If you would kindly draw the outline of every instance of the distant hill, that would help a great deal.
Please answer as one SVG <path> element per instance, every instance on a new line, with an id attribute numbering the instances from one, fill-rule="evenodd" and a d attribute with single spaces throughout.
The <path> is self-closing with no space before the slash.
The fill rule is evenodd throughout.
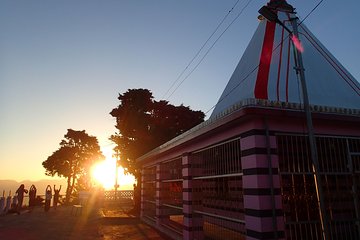
<path id="1" fill-rule="evenodd" d="M 61 184 L 62 186 L 61 193 L 65 194 L 67 183 L 65 179 L 61 180 L 43 179 L 45 180 L 34 181 L 26 180 L 19 182 L 12 180 L 0 180 L 0 196 L 4 195 L 3 194 L 3 191 L 5 191 L 5 196 L 8 196 L 10 191 L 11 191 L 11 195 L 14 195 L 20 184 L 24 184 L 26 189 L 30 190 L 29 189 L 32 184 L 34 184 L 37 189 L 37 195 L 44 195 L 47 185 L 50 185 L 53 189 L 54 183 L 58 189 Z"/>

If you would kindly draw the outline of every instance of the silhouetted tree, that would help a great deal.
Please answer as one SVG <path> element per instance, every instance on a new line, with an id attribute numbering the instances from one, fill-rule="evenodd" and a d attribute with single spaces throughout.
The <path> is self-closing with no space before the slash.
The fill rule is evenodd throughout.
<path id="1" fill-rule="evenodd" d="M 109 138 L 117 145 L 114 149 L 116 155 L 120 157 L 120 165 L 128 172 L 134 175 L 139 185 L 140 182 L 140 170 L 136 163 L 136 159 L 146 153 L 204 121 L 204 113 L 200 111 L 194 111 L 187 107 L 182 105 L 178 106 L 174 106 L 163 100 L 159 101 L 155 101 L 150 90 L 146 89 L 130 89 L 123 94 L 119 94 L 120 105 L 109 113 L 116 118 L 116 128 L 119 131 Z"/>
<path id="2" fill-rule="evenodd" d="M 47 158 L 42 164 L 46 171 L 45 174 L 49 176 L 53 176 L 56 174 L 61 177 L 67 177 L 67 182 L 66 197 L 65 202 L 68 203 L 75 186 L 77 184 L 83 189 L 88 189 L 91 182 L 90 169 L 95 163 L 104 159 L 104 157 L 100 149 L 97 138 L 93 136 L 89 136 L 85 131 L 79 131 L 68 129 L 66 135 L 65 133 L 64 138 L 60 143 L 60 148 Z M 81 179 L 81 183 L 77 182 Z"/>

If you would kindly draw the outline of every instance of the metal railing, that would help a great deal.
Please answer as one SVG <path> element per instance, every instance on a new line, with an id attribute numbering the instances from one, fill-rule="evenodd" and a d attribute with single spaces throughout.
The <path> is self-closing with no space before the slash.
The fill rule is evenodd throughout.
<path id="1" fill-rule="evenodd" d="M 142 199 L 143 203 L 143 206 L 141 210 L 143 216 L 154 223 L 156 218 L 156 170 L 156 166 L 151 166 L 146 168 L 145 167 L 143 174 L 143 183 L 142 187 L 143 191 Z"/>
<path id="2" fill-rule="evenodd" d="M 161 171 L 160 188 L 161 186 L 161 200 L 160 200 L 162 220 L 161 225 L 177 235 L 182 237 L 183 221 L 184 216 L 183 213 L 183 187 L 182 164 L 182 157 L 177 157 L 179 158 L 171 159 L 162 163 L 160 167 Z"/>
<path id="3" fill-rule="evenodd" d="M 132 200 L 134 196 L 134 191 L 132 190 L 117 190 L 119 191 L 111 190 L 107 190 L 109 191 L 104 191 L 104 201 L 108 201 L 125 200 Z"/>
<path id="4" fill-rule="evenodd" d="M 193 201 L 195 213 L 200 215 L 203 222 L 203 235 L 205 239 L 245 239 L 244 203 L 243 196 L 242 179 L 243 175 L 241 163 L 241 155 L 240 138 L 236 138 L 202 149 L 191 154 L 194 175 L 193 178 L 194 182 Z M 195 235 L 195 239 L 199 237 Z"/>
<path id="5" fill-rule="evenodd" d="M 144 206 L 142 210 L 143 212 L 143 216 L 152 221 L 153 222 L 155 222 L 156 218 L 156 205 L 155 201 L 151 201 L 145 200 L 143 204 L 144 204 Z"/>
<path id="6" fill-rule="evenodd" d="M 358 205 L 359 197 L 360 174 L 356 171 L 360 166 L 358 154 L 360 151 L 360 138 L 343 137 L 335 136 L 317 136 L 316 141 L 318 152 L 318 158 L 320 166 L 320 175 L 322 179 L 322 186 L 324 193 L 325 205 L 328 217 L 325 222 L 330 226 L 330 239 L 360 239 L 360 229 L 359 220 L 360 210 Z M 285 232 L 287 239 L 321 239 L 321 227 L 315 185 L 309 151 L 309 146 L 306 135 L 293 135 L 279 134 L 277 136 L 279 163 L 280 169 L 282 198 L 286 231 Z"/>

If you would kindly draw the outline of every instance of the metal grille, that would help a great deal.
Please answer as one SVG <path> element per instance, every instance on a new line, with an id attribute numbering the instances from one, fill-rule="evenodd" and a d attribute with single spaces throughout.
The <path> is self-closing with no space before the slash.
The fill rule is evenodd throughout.
<path id="1" fill-rule="evenodd" d="M 199 151 L 193 153 L 192 158 L 195 159 L 199 159 L 195 165 L 194 163 L 194 167 L 197 167 L 200 171 L 195 172 L 195 177 L 214 176 L 222 175 L 227 174 L 237 174 L 242 172 L 241 163 L 241 157 L 240 138 L 236 138 L 220 144 L 215 145 Z"/>
<path id="2" fill-rule="evenodd" d="M 244 207 L 243 202 L 242 176 L 241 157 L 240 138 L 236 138 L 201 150 L 196 152 L 192 153 L 192 166 L 195 177 L 194 176 L 195 185 L 193 193 L 194 197 L 195 213 L 201 215 L 203 220 L 203 232 L 205 239 L 245 239 Z"/>
<path id="3" fill-rule="evenodd" d="M 162 204 L 162 209 L 163 215 L 167 216 L 164 218 L 162 218 L 162 226 L 165 227 L 180 236 L 181 235 L 182 237 L 183 223 L 183 211 L 181 207 L 176 207 L 172 205 Z"/>
<path id="4" fill-rule="evenodd" d="M 352 159 L 352 164 L 354 172 L 358 174 L 360 173 L 360 141 L 357 139 L 348 139 L 348 143 L 350 155 Z"/>
<path id="5" fill-rule="evenodd" d="M 237 219 L 244 219 L 243 197 L 242 184 L 242 176 L 236 177 L 223 177 L 219 178 L 207 179 L 202 180 L 201 189 L 202 204 L 201 205 L 202 211 L 209 212 L 215 212 L 220 215 L 226 216 Z"/>
<path id="6" fill-rule="evenodd" d="M 196 212 L 202 214 L 204 223 L 203 224 L 203 228 L 204 238 L 213 240 L 215 239 L 238 240 L 246 239 L 245 234 L 246 230 L 245 229 L 245 225 L 243 221 L 238 221 L 235 219 L 223 217 L 224 216 L 210 214 L 206 212 Z M 200 239 L 202 238 L 196 235 L 195 234 L 194 239 Z"/>
<path id="7" fill-rule="evenodd" d="M 176 159 L 162 163 L 161 169 L 162 173 L 162 180 L 182 180 L 182 159 L 180 158 L 176 158 Z"/>
<path id="8" fill-rule="evenodd" d="M 144 168 L 144 172 L 143 175 L 144 182 L 151 182 L 156 180 L 156 166 L 152 166 L 150 167 Z"/>
<path id="9" fill-rule="evenodd" d="M 144 193 L 143 195 L 145 200 L 154 201 L 155 201 L 156 191 L 156 185 L 155 181 L 151 182 L 145 182 L 144 185 Z"/>
<path id="10" fill-rule="evenodd" d="M 152 201 L 145 200 L 144 203 L 144 208 L 142 209 L 144 217 L 145 217 L 154 222 L 155 222 L 156 218 L 156 203 Z"/>
<path id="11" fill-rule="evenodd" d="M 326 224 L 330 225 L 330 231 L 331 239 L 360 239 L 360 234 L 358 222 L 359 218 L 358 199 L 357 194 L 359 191 L 360 176 L 356 169 L 360 169 L 359 162 L 360 138 L 333 137 L 317 136 L 316 141 L 318 152 L 318 157 L 324 193 L 325 205 L 328 217 L 328 221 Z M 287 239 L 321 239 L 321 227 L 315 185 L 310 156 L 308 138 L 307 136 L 293 135 L 277 135 L 279 161 L 281 180 L 281 187 Z"/>
<path id="12" fill-rule="evenodd" d="M 162 214 L 162 225 L 178 235 L 182 235 L 183 223 L 183 209 L 182 202 L 183 198 L 182 193 L 183 188 L 182 165 L 182 158 L 177 158 L 165 162 L 161 164 L 161 171 L 162 175 L 161 184 L 161 202 L 160 202 Z"/>
<path id="13" fill-rule="evenodd" d="M 163 163 L 162 163 L 161 167 L 162 175 L 161 183 L 162 199 L 162 203 L 178 207 L 182 207 L 182 184 L 183 180 L 182 175 L 182 158 L 177 158 Z"/>
<path id="14" fill-rule="evenodd" d="M 176 181 L 172 182 L 163 182 L 162 187 L 163 195 L 162 202 L 165 204 L 171 205 L 179 207 L 182 207 L 182 181 Z"/>
<path id="15" fill-rule="evenodd" d="M 107 201 L 111 201 L 127 199 L 133 199 L 134 191 L 132 190 L 118 190 L 115 194 L 115 190 L 110 190 L 108 191 L 104 191 L 104 200 Z"/>
<path id="16" fill-rule="evenodd" d="M 143 180 L 144 180 L 142 188 L 143 188 L 143 201 L 144 207 L 142 208 L 143 214 L 143 215 L 151 220 L 155 221 L 156 213 L 156 206 L 155 202 L 156 196 L 156 166 L 150 166 L 152 167 L 145 168 L 144 171 L 143 176 Z"/>

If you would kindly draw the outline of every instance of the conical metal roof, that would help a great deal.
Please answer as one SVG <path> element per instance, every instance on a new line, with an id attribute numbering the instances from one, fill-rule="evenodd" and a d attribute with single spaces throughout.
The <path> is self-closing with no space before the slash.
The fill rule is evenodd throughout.
<path id="1" fill-rule="evenodd" d="M 283 27 L 278 24 L 261 19 L 259 25 L 219 100 L 210 118 L 212 118 L 242 101 L 252 99 L 263 99 L 273 101 L 303 104 L 300 82 L 295 69 L 294 44 L 289 34 Z M 298 24 L 299 38 L 301 43 L 303 60 L 310 104 L 315 105 L 354 109 L 360 109 L 360 84 L 320 42 L 310 31 L 306 26 L 297 19 Z M 291 19 L 296 18 L 294 13 L 278 11 L 278 17 L 283 24 L 292 31 Z"/>

